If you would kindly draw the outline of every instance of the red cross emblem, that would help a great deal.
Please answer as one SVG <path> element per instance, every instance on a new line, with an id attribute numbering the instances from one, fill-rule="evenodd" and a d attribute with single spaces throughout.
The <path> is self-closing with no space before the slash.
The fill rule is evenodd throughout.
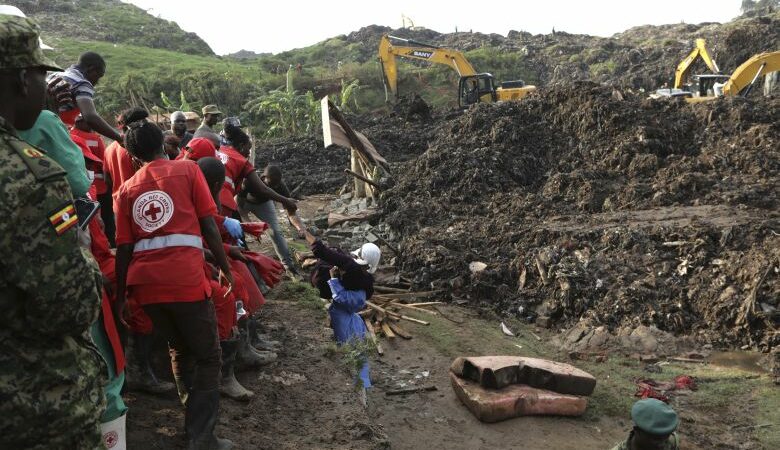
<path id="1" fill-rule="evenodd" d="M 172 219 L 174 210 L 174 205 L 171 197 L 166 193 L 162 191 L 150 191 L 141 195 L 134 201 L 132 209 L 134 222 L 143 230 L 147 232 L 151 232 L 164 226 Z"/>
<path id="2" fill-rule="evenodd" d="M 155 201 L 150 201 L 146 209 L 143 213 L 145 217 L 149 218 L 150 222 L 155 222 L 158 220 L 158 216 L 163 210 L 159 202 Z"/>

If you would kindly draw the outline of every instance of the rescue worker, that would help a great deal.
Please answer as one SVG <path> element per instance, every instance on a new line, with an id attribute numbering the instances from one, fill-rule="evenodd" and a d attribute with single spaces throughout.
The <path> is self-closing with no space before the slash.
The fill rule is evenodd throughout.
<path id="1" fill-rule="evenodd" d="M 209 139 L 217 149 L 220 145 L 220 136 L 211 128 L 218 123 L 222 113 L 217 106 L 212 104 L 213 105 L 207 105 L 202 108 L 203 120 L 200 126 L 193 135 L 193 138 L 203 137 Z"/>
<path id="2" fill-rule="evenodd" d="M 194 136 L 187 129 L 186 115 L 181 111 L 176 111 L 170 115 L 171 125 L 171 130 L 175 136 L 179 138 L 178 148 L 179 150 L 185 147 Z"/>
<path id="3" fill-rule="evenodd" d="M 39 28 L 30 19 L 0 14 L 0 249 L 2 253 L 0 287 L 0 415 L 0 448 L 97 448 L 101 445 L 100 418 L 105 405 L 104 392 L 106 366 L 89 337 L 89 328 L 96 319 L 100 305 L 100 272 L 91 257 L 82 251 L 77 242 L 77 218 L 64 170 L 41 150 L 20 139 L 16 131 L 32 128 L 45 103 L 47 70 L 60 70 L 42 54 L 39 44 Z"/>
<path id="4" fill-rule="evenodd" d="M 632 407 L 631 416 L 634 426 L 627 439 L 614 447 L 612 450 L 679 450 L 678 436 L 675 432 L 679 422 L 678 415 L 668 404 L 656 399 L 648 398 L 636 402 Z"/>
<path id="5" fill-rule="evenodd" d="M 70 126 L 74 125 L 76 117 L 80 114 L 92 130 L 114 141 L 121 141 L 122 137 L 117 130 L 110 125 L 98 114 L 94 103 L 95 87 L 106 72 L 106 64 L 104 60 L 99 54 L 92 52 L 86 52 L 81 54 L 77 63 L 71 66 L 63 72 L 52 74 L 49 79 L 60 78 L 69 84 L 73 103 L 68 106 L 61 106 L 59 115 L 63 122 Z"/>
<path id="6" fill-rule="evenodd" d="M 239 179 L 243 174 L 256 175 L 251 166 L 242 155 L 230 150 L 224 153 L 225 147 L 217 151 L 209 139 L 196 137 L 190 143 L 179 155 L 180 159 L 199 161 L 204 158 L 217 158 L 224 163 L 225 171 L 225 180 L 219 194 L 219 201 L 231 201 L 235 204 L 232 193 L 229 189 L 233 186 L 226 181 L 230 175 Z M 272 351 L 274 347 L 274 342 L 264 342 L 264 350 L 259 350 L 252 345 L 252 339 L 257 340 L 256 333 L 249 333 L 249 317 L 243 317 L 239 324 L 239 340 L 237 362 L 244 367 L 260 367 L 276 360 L 278 355 Z M 244 239 L 240 221 L 220 213 L 221 219 L 221 224 L 234 239 Z M 247 144 L 251 147 L 248 137 L 244 134 Z M 264 184 L 260 180 L 261 188 L 266 188 Z M 222 204 L 220 209 L 224 212 L 225 208 Z"/>
<path id="7" fill-rule="evenodd" d="M 239 383 L 235 376 L 235 366 L 240 344 L 239 336 L 234 331 L 238 321 L 235 296 L 231 303 L 215 298 L 215 304 L 222 355 L 222 376 L 220 384 L 220 392 L 224 395 L 235 400 L 248 401 L 254 396 L 253 392 L 247 389 Z M 215 202 L 219 207 L 219 197 L 225 180 L 225 168 L 219 159 L 212 157 L 199 158 L 197 163 L 205 178 Z M 225 244 L 225 249 L 231 259 L 237 259 L 241 261 L 247 261 L 241 254 L 239 248 Z M 234 281 L 240 279 L 240 274 L 234 270 Z M 231 263 L 231 269 L 236 268 Z M 253 282 L 255 280 L 244 280 Z"/>
<path id="8" fill-rule="evenodd" d="M 85 140 L 87 145 L 93 154 L 100 159 L 100 163 L 95 165 L 96 169 L 92 172 L 94 177 L 92 184 L 96 191 L 96 200 L 101 204 L 101 217 L 104 224 L 109 223 L 112 225 L 106 227 L 111 233 L 111 238 L 110 242 L 113 242 L 113 215 L 111 203 L 111 194 L 108 190 L 104 177 L 103 162 L 105 155 L 105 146 L 101 137 L 96 132 L 95 134 L 80 114 L 76 119 L 74 127 L 70 131 L 71 136 L 78 136 Z"/>
<path id="9" fill-rule="evenodd" d="M 221 272 L 220 278 L 232 287 L 233 279 L 214 217 L 217 211 L 206 182 L 197 165 L 187 161 L 170 161 L 164 153 L 162 129 L 143 118 L 126 124 L 125 144 L 129 153 L 144 164 L 134 175 L 121 186 L 115 197 L 115 208 L 117 227 L 117 289 L 115 306 L 118 317 L 123 317 L 127 294 L 134 297 L 153 321 L 155 330 L 163 335 L 169 343 L 172 369 L 182 401 L 185 406 L 185 431 L 189 449 L 232 449 L 232 442 L 214 436 L 214 429 L 218 419 L 220 367 L 220 351 L 214 304 L 211 299 L 211 285 L 204 272 L 203 240 L 207 243 Z"/>

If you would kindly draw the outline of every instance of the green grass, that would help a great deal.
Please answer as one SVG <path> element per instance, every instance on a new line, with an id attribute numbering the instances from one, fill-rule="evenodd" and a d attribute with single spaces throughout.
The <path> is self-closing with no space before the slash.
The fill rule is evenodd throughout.
<path id="1" fill-rule="evenodd" d="M 755 423 L 760 426 L 755 428 L 754 435 L 757 440 L 767 449 L 776 448 L 780 448 L 780 393 L 777 386 L 774 386 L 763 383 L 760 388 L 755 391 L 754 398 L 757 403 L 757 413 Z M 768 424 L 770 426 L 763 426 Z"/>
<path id="2" fill-rule="evenodd" d="M 320 311 L 322 316 L 325 317 L 324 303 L 320 300 L 318 291 L 308 283 L 292 281 L 286 281 L 275 287 L 268 296 L 269 299 L 276 299 L 293 300 L 299 303 L 303 307 L 315 311 Z"/>

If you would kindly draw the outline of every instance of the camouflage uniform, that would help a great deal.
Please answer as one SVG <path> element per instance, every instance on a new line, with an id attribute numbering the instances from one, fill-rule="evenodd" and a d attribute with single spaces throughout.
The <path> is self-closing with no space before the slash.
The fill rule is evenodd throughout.
<path id="1" fill-rule="evenodd" d="M 664 445 L 663 450 L 679 450 L 678 440 L 677 433 L 672 434 Z M 615 446 L 610 450 L 631 450 L 631 443 L 630 445 L 631 435 L 629 438 Z"/>
<path id="2" fill-rule="evenodd" d="M 100 304 L 100 273 L 94 261 L 80 249 L 73 221 L 72 199 L 64 171 L 41 151 L 20 140 L 11 124 L 0 116 L 0 283 L 0 448 L 38 448 L 87 449 L 101 447 L 99 421 L 103 409 L 106 366 L 89 337 L 88 330 L 97 317 Z M 9 16 L 0 16 L 0 69 L 36 67 L 54 68 L 39 51 L 37 26 L 31 20 Z"/>

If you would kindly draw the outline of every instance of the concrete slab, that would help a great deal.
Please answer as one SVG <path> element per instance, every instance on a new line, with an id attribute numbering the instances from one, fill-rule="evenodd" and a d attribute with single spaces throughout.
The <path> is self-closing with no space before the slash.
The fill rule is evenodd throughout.
<path id="1" fill-rule="evenodd" d="M 499 390 L 487 389 L 474 382 L 462 378 L 451 372 L 450 377 L 453 388 L 457 396 L 466 407 L 481 421 L 489 423 L 497 422 L 516 417 L 534 415 L 579 416 L 585 412 L 588 400 L 584 397 L 563 394 L 519 384 L 510 385 Z"/>

